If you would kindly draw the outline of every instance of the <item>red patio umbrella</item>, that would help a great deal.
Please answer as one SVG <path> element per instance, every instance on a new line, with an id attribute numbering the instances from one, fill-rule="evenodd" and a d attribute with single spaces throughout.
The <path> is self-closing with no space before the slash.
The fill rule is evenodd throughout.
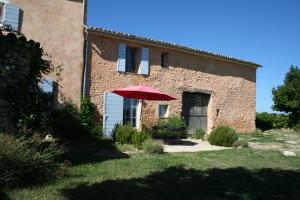
<path id="1" fill-rule="evenodd" d="M 113 90 L 112 92 L 124 97 L 127 98 L 141 99 L 142 100 L 141 108 L 141 112 L 142 114 L 143 100 L 148 100 L 167 101 L 174 100 L 177 98 L 168 95 L 162 92 L 157 89 L 153 88 L 148 85 L 139 85 L 137 86 L 131 86 L 124 88 Z M 142 123 L 142 116 L 140 120 Z"/>
<path id="2" fill-rule="evenodd" d="M 113 90 L 112 92 L 124 97 L 129 98 L 141 99 L 148 100 L 154 100 L 167 101 L 174 100 L 177 98 L 168 95 L 160 91 L 159 90 L 149 86 L 150 85 L 140 85 L 136 86 L 130 86 L 125 88 Z"/>

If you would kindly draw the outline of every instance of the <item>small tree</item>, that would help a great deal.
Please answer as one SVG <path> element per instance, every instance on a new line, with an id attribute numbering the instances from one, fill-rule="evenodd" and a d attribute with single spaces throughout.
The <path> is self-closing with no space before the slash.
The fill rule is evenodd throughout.
<path id="1" fill-rule="evenodd" d="M 284 80 L 284 84 L 275 88 L 274 87 L 272 91 L 273 95 L 273 102 L 274 100 L 273 110 L 289 113 L 291 118 L 291 121 L 294 125 L 300 122 L 300 69 L 296 66 L 292 65 L 289 70 L 289 71 L 286 75 Z"/>

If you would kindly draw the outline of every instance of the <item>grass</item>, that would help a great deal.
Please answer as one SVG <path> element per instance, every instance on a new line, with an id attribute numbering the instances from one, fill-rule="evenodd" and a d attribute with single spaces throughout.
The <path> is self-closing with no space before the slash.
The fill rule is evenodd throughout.
<path id="1" fill-rule="evenodd" d="M 247 140 L 250 144 L 250 146 L 261 149 L 276 149 L 280 151 L 289 150 L 294 151 L 300 153 L 300 133 L 292 130 L 285 130 L 273 129 L 264 132 L 256 133 L 258 132 L 247 134 L 240 134 L 239 137 L 240 139 Z"/>
<path id="2" fill-rule="evenodd" d="M 42 185 L 6 190 L 6 199 L 58 200 L 65 199 L 73 200 L 90 199 L 203 199 L 299 199 L 300 193 L 300 157 L 284 157 L 281 153 L 274 151 L 253 150 L 249 148 L 195 153 L 151 155 L 146 155 L 142 153 L 129 156 L 119 150 L 130 150 L 130 146 L 115 145 L 109 141 L 81 141 L 75 146 L 69 144 L 65 147 L 74 148 L 78 151 L 70 151 L 65 155 L 73 164 L 68 175 Z M 88 147 L 84 146 L 88 143 Z"/>
<path id="3" fill-rule="evenodd" d="M 124 145 L 116 144 L 109 140 L 101 140 L 97 138 L 84 138 L 63 144 L 67 151 L 62 158 L 70 161 L 72 165 L 67 176 L 58 178 L 42 185 L 29 186 L 24 188 L 7 189 L 0 194 L 0 199 L 17 199 L 58 200 L 67 199 L 71 200 L 92 199 L 113 199 L 117 200 L 126 199 L 233 199 L 251 200 L 256 199 L 300 199 L 300 157 L 283 157 L 282 152 L 270 150 L 256 150 L 249 148 L 193 153 L 150 155 L 141 153 L 126 155 L 125 151 L 134 152 L 134 145 Z M 276 130 L 266 131 L 267 134 L 248 134 L 240 135 L 240 138 L 262 144 L 278 143 L 279 139 L 298 141 L 299 133 L 288 133 Z M 284 145 L 292 145 L 285 142 Z"/>

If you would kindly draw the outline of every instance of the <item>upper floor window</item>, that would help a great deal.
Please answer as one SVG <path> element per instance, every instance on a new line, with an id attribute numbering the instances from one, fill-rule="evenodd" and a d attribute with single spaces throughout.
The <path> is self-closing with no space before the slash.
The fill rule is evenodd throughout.
<path id="1" fill-rule="evenodd" d="M 167 63 L 168 53 L 162 52 L 161 55 L 161 67 L 163 68 L 167 68 L 168 67 Z"/>
<path id="2" fill-rule="evenodd" d="M 0 24 L 2 24 L 4 23 L 11 28 L 16 31 L 21 31 L 23 16 L 23 12 L 20 8 L 19 6 L 9 3 L 9 1 L 7 0 L 0 0 Z"/>
<path id="3" fill-rule="evenodd" d="M 117 71 L 120 72 L 130 72 L 145 75 L 149 75 L 149 67 L 150 69 L 149 60 L 149 48 L 143 47 L 138 47 L 134 48 L 123 43 L 119 43 L 118 46 L 118 50 Z"/>
<path id="4" fill-rule="evenodd" d="M 136 59 L 136 50 L 135 48 L 127 47 L 126 50 L 126 57 L 125 72 L 133 72 L 135 71 Z"/>

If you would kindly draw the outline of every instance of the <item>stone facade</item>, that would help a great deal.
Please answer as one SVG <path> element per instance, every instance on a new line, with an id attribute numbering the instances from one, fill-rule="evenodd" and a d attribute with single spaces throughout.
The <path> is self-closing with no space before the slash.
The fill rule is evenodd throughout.
<path id="1" fill-rule="evenodd" d="M 21 31 L 28 39 L 32 39 L 37 42 L 40 42 L 45 51 L 49 56 L 55 66 L 61 66 L 62 72 L 59 82 L 59 92 L 68 100 L 70 100 L 79 106 L 81 91 L 82 75 L 84 58 L 83 53 L 84 40 L 83 17 L 83 0 L 10 0 L 9 2 L 18 6 L 23 12 L 22 27 Z M 50 78 L 56 80 L 55 74 Z"/>
<path id="2" fill-rule="evenodd" d="M 241 63 L 218 59 L 190 52 L 186 52 L 161 46 L 128 39 L 107 36 L 91 32 L 89 35 L 89 41 L 90 45 L 89 52 L 90 67 L 88 76 L 90 77 L 89 90 L 90 96 L 93 102 L 95 102 L 101 113 L 103 109 L 103 93 L 118 88 L 122 88 L 128 86 L 142 84 L 148 84 L 160 90 L 177 98 L 177 100 L 162 103 L 169 104 L 169 115 L 180 116 L 182 107 L 182 91 L 199 92 L 211 94 L 208 106 L 208 132 L 218 125 L 228 125 L 234 128 L 239 132 L 249 132 L 255 130 L 256 98 L 256 67 Z M 150 49 L 150 74 L 147 76 L 134 73 L 123 73 L 117 72 L 118 46 L 120 42 L 137 48 L 146 47 Z M 150 124 L 156 121 L 158 117 L 158 105 L 163 102 L 151 101 L 146 101 L 142 114 L 143 124 Z M 168 69 L 161 68 L 160 64 L 161 52 L 168 52 Z M 140 58 L 136 58 L 138 63 Z"/>

